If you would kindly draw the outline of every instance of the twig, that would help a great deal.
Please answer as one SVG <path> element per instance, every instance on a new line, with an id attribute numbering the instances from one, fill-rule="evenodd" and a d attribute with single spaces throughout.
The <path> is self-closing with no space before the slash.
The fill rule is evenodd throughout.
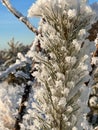
<path id="1" fill-rule="evenodd" d="M 29 95 L 31 91 L 32 85 L 29 85 L 27 84 L 24 89 L 24 94 L 23 92 L 22 100 L 19 107 L 18 113 L 18 117 L 16 119 L 15 126 L 14 124 L 14 129 L 12 130 L 20 130 L 20 123 L 22 123 L 23 119 L 24 114 L 25 116 L 26 111 L 26 107 L 25 102 L 28 102 Z M 34 79 L 31 75 L 31 79 L 33 82 Z"/>
<path id="2" fill-rule="evenodd" d="M 31 24 L 27 17 L 26 17 L 21 13 L 18 11 L 13 7 L 12 6 L 9 2 L 9 0 L 2 0 L 3 5 L 5 5 L 8 10 L 16 17 L 26 25 L 29 29 L 30 30 L 37 35 L 39 34 L 38 30 Z"/>

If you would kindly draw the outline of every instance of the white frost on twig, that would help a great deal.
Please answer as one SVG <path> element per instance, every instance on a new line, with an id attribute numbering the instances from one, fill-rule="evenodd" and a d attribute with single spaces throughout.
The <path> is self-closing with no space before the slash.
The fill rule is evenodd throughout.
<path id="1" fill-rule="evenodd" d="M 21 63 L 14 64 L 7 69 L 6 71 L 2 72 L 0 72 L 0 79 L 1 79 L 8 76 L 11 72 L 15 72 L 15 70 L 21 66 L 24 66 L 25 64 L 25 62 L 21 62 Z"/>
<path id="2" fill-rule="evenodd" d="M 30 79 L 30 77 L 22 71 L 17 71 L 15 74 L 16 77 L 21 77 L 26 79 Z"/>

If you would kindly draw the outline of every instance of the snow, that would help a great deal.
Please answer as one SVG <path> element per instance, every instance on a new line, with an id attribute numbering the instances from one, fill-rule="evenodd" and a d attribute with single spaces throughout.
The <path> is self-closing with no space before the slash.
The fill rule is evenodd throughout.
<path id="1" fill-rule="evenodd" d="M 22 95 L 23 91 L 23 88 L 19 86 L 13 87 L 12 85 L 8 85 L 8 84 L 7 82 L 3 82 L 1 83 L 0 84 L 0 130 L 8 130 L 13 129 L 15 122 L 15 116 L 17 115 L 17 111 L 16 107 L 17 108 L 19 104 L 18 103 L 19 98 L 21 98 L 20 92 Z"/>
<path id="2" fill-rule="evenodd" d="M 98 33 L 97 36 L 95 40 L 95 43 L 97 46 L 98 42 Z"/>
<path id="3" fill-rule="evenodd" d="M 17 71 L 15 74 L 15 75 L 17 78 L 20 77 L 27 79 L 30 79 L 30 77 L 22 71 Z"/>
<path id="4" fill-rule="evenodd" d="M 1 72 L 0 73 L 0 79 L 1 79 L 8 76 L 11 72 L 15 72 L 16 69 L 22 66 L 25 66 L 25 62 L 21 62 L 21 63 L 14 64 L 12 65 L 7 69 L 5 70 L 7 71 Z"/>
<path id="5" fill-rule="evenodd" d="M 98 105 L 98 97 L 96 96 L 92 96 L 89 101 L 91 107 L 98 106 L 97 103 Z"/>
<path id="6" fill-rule="evenodd" d="M 23 54 L 19 53 L 18 52 L 17 58 L 19 58 L 15 60 L 17 61 L 13 64 L 8 67 L 10 68 L 8 68 L 4 71 L 0 72 L 0 80 L 2 80 L 2 79 L 7 77 L 10 73 L 14 73 L 16 77 L 20 76 L 18 77 L 23 77 L 27 79 L 31 78 L 28 76 L 28 75 L 21 71 L 17 71 L 16 73 L 16 69 L 22 68 L 23 67 L 27 65 L 25 64 L 30 64 L 33 62 L 27 57 L 23 56 Z"/>
<path id="7" fill-rule="evenodd" d="M 77 11 L 74 9 L 69 9 L 68 12 L 68 17 L 71 19 L 77 16 Z"/>
<path id="8" fill-rule="evenodd" d="M 73 127 L 72 130 L 79 130 L 75 127 Z"/>

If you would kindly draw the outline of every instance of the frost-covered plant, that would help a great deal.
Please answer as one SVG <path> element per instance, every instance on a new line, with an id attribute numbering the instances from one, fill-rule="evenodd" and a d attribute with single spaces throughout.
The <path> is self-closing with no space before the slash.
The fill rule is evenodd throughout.
<path id="1" fill-rule="evenodd" d="M 15 64 L 10 66 L 5 72 L 0 73 L 0 78 L 6 77 L 11 73 L 15 75 L 18 79 L 21 75 L 22 77 L 28 79 L 24 81 L 30 80 L 31 75 L 31 71 L 32 61 L 27 57 L 32 57 L 35 65 L 36 69 L 32 69 L 34 75 L 37 80 L 37 87 L 34 91 L 34 98 L 32 92 L 30 92 L 30 100 L 28 102 L 21 104 L 27 106 L 27 112 L 19 123 L 21 128 L 17 129 L 25 130 L 23 129 L 32 130 L 77 130 L 76 126 L 79 126 L 79 130 L 81 129 L 79 125 L 78 120 L 82 117 L 80 113 L 80 107 L 82 107 L 79 97 L 84 99 L 82 91 L 85 86 L 90 84 L 91 76 L 90 78 L 89 73 L 92 69 L 90 65 L 91 56 L 90 54 L 93 50 L 94 45 L 89 42 L 86 38 L 89 34 L 87 32 L 91 25 L 95 19 L 94 13 L 91 8 L 87 5 L 87 1 L 81 0 L 39 0 L 30 8 L 29 12 L 29 16 L 40 16 L 41 18 L 40 25 L 38 30 L 31 25 L 27 17 L 25 17 L 10 4 L 10 0 L 2 0 L 2 3 L 21 21 L 32 31 L 37 34 L 32 47 L 30 51 L 24 56 L 19 53 L 18 55 L 18 59 Z M 2 102 L 2 96 L 0 97 L 1 105 L 6 107 L 9 109 L 5 110 L 5 114 L 7 111 L 7 117 L 10 117 L 8 121 L 10 121 L 9 125 L 6 128 L 5 122 L 1 119 L 5 116 L 1 113 L 3 108 L 0 109 L 1 117 L 0 121 L 1 123 L 1 129 L 10 130 L 16 122 L 11 122 L 13 119 L 12 113 L 13 115 L 14 111 L 10 112 L 14 106 L 12 108 L 12 104 L 17 103 L 13 99 L 13 92 L 11 97 L 11 95 L 5 91 L 2 93 L 8 95 L 8 99 L 10 98 L 12 103 L 11 106 Z M 22 67 L 26 67 L 26 73 L 17 69 Z M 22 115 L 23 117 L 23 113 L 19 113 Z M 24 95 L 26 92 L 24 90 Z M 15 130 L 18 128 L 14 128 Z"/>
<path id="2" fill-rule="evenodd" d="M 87 3 L 81 0 L 81 1 L 76 0 L 72 1 L 68 0 L 38 0 L 32 6 L 29 10 L 29 17 L 36 16 L 40 16 L 41 18 L 39 29 L 40 34 L 36 37 L 33 45 L 27 55 L 37 62 L 37 64 L 35 64 L 36 70 L 33 74 L 41 86 L 34 91 L 34 98 L 35 102 L 33 104 L 33 110 L 31 113 L 33 124 L 32 129 L 37 130 L 76 130 L 78 120 L 79 112 L 79 98 L 81 94 L 81 88 L 85 86 L 91 79 L 89 73 L 92 69 L 90 63 L 91 57 L 90 53 L 94 50 L 94 44 L 92 44 L 85 38 L 89 35 L 87 32 L 91 25 L 95 19 L 94 13 L 91 8 L 87 4 Z M 41 49 L 36 53 L 36 48 L 40 43 Z"/>
<path id="3" fill-rule="evenodd" d="M 15 117 L 16 117 L 18 112 L 19 102 L 21 101 L 21 97 L 23 92 L 23 87 L 17 86 L 18 87 L 14 87 L 10 85 L 9 86 L 7 82 L 2 82 L 4 83 L 0 83 L 0 87 L 1 85 L 0 90 L 0 130 L 12 130 L 14 127 L 15 121 Z"/>
<path id="4" fill-rule="evenodd" d="M 31 67 L 30 67 L 32 62 L 31 61 L 31 60 L 24 56 L 20 53 L 18 53 L 18 57 L 15 63 L 9 66 L 10 67 L 5 70 L 7 71 L 0 72 L 0 82 L 4 80 L 4 79 L 9 77 L 9 75 L 12 75 L 12 78 L 10 80 L 12 85 L 14 86 L 8 85 L 4 85 L 7 87 L 5 88 L 3 83 L 1 84 L 0 85 L 0 94 L 1 92 L 0 99 L 0 106 L 1 104 L 0 111 L 0 121 L 2 126 L 0 126 L 1 130 L 5 129 L 10 130 L 13 128 L 15 130 L 20 130 L 20 128 L 19 123 L 22 122 L 23 115 L 25 114 L 26 110 L 25 102 L 28 101 L 30 90 L 31 92 L 31 85 L 32 87 L 30 80 L 33 81 L 33 77 L 29 74 L 31 73 L 29 72 Z M 17 102 L 18 99 L 20 99 L 20 102 Z M 18 84 L 22 86 L 20 86 L 16 85 Z M 17 112 L 16 114 L 15 112 L 17 110 Z M 13 77 L 14 75 L 14 79 Z M 4 106 L 4 110 L 3 108 Z M 16 106 L 17 108 L 16 110 Z M 15 114 L 14 116 L 14 112 Z"/>

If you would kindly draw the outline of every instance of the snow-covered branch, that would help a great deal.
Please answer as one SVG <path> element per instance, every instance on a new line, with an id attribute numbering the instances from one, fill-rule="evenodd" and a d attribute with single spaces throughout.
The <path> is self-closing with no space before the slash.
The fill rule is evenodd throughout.
<path id="1" fill-rule="evenodd" d="M 37 35 L 38 34 L 38 30 L 31 24 L 27 18 L 28 17 L 26 17 L 21 13 L 14 8 L 12 6 L 9 1 L 10 0 L 2 0 L 3 5 L 5 5 L 12 14 L 25 24 L 29 29 L 30 30 L 36 34 Z"/>
<path id="2" fill-rule="evenodd" d="M 25 65 L 25 62 L 20 62 L 22 63 L 14 64 L 10 67 L 7 69 L 6 70 L 6 71 L 1 72 L 0 75 L 0 80 L 8 76 L 10 73 L 15 72 L 16 69 L 20 67 Z"/>
<path id="3" fill-rule="evenodd" d="M 0 80 L 7 78 L 10 73 L 12 73 L 16 76 L 14 77 L 21 77 L 27 79 L 31 78 L 28 76 L 28 75 L 21 71 L 16 71 L 16 70 L 25 66 L 27 65 L 25 64 L 31 64 L 31 60 L 29 58 L 25 57 L 20 53 L 18 53 L 18 58 L 15 63 L 9 66 L 9 68 L 8 68 L 4 71 L 0 72 Z"/>

